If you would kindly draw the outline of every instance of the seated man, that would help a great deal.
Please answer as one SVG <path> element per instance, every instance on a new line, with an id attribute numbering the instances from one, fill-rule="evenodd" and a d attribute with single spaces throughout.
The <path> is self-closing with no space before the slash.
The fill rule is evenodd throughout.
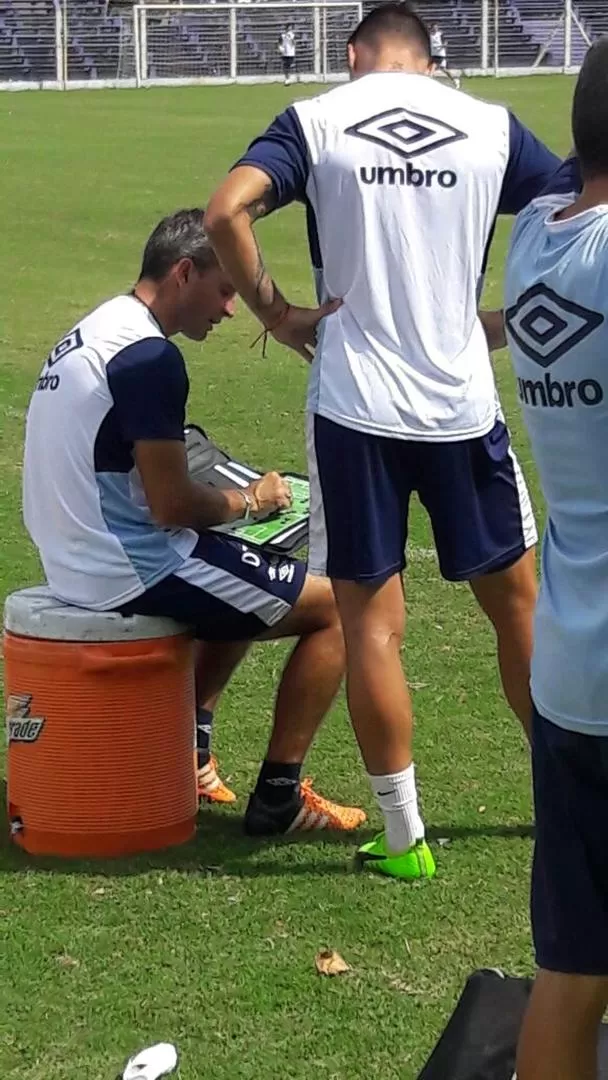
<path id="1" fill-rule="evenodd" d="M 245 489 L 221 490 L 194 482 L 188 472 L 184 430 L 189 384 L 183 357 L 170 338 L 180 332 L 200 342 L 215 325 L 234 314 L 235 291 L 216 259 L 202 227 L 203 210 L 181 210 L 160 222 L 146 245 L 140 279 L 132 292 L 104 303 L 75 326 L 51 351 L 35 388 L 28 411 L 24 469 L 24 513 L 26 526 L 40 553 L 51 591 L 64 602 L 88 608 L 169 617 L 189 625 L 201 643 L 196 675 L 199 729 L 207 728 L 218 697 L 252 641 L 294 637 L 298 639 L 284 671 L 277 696 L 272 738 L 245 816 L 245 831 L 258 835 L 283 833 L 297 829 L 354 829 L 366 819 L 363 811 L 338 806 L 320 797 L 300 776 L 304 756 L 341 683 L 345 657 L 341 627 L 329 580 L 309 577 L 302 562 L 270 558 L 209 527 L 249 516 L 263 516 L 290 504 L 290 489 L 277 473 L 269 473 Z M 203 762 L 199 790 L 213 798 L 217 777 Z"/>

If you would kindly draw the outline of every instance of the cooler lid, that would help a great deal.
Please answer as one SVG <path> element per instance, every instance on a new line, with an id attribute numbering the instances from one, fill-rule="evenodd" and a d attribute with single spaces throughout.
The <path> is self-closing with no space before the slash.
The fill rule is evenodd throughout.
<path id="1" fill-rule="evenodd" d="M 179 635 L 187 631 L 186 627 L 170 619 L 137 615 L 126 617 L 114 612 L 98 612 L 67 605 L 53 597 L 47 586 L 37 586 L 15 592 L 6 598 L 4 609 L 4 626 L 7 631 L 17 635 L 44 640 L 59 640 L 77 642 L 116 642 L 152 639 Z"/>

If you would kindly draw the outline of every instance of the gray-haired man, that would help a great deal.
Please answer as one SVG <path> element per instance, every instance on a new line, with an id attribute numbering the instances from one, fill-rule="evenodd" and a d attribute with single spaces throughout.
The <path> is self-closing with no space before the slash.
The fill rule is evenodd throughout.
<path id="1" fill-rule="evenodd" d="M 247 831 L 259 835 L 304 829 L 355 828 L 366 818 L 363 812 L 329 803 L 299 779 L 303 758 L 340 685 L 344 668 L 344 646 L 340 622 L 329 580 L 309 577 L 303 562 L 273 559 L 210 527 L 252 515 L 264 516 L 291 503 L 290 489 L 277 472 L 268 473 L 245 489 L 219 490 L 190 479 L 184 440 L 189 381 L 182 353 L 169 338 L 178 333 L 202 342 L 215 325 L 234 314 L 235 290 L 212 251 L 202 226 L 203 210 L 181 210 L 160 222 L 147 242 L 139 281 L 131 292 L 108 301 L 89 314 L 52 349 L 34 391 L 28 413 L 24 474 L 24 509 L 26 525 L 39 550 L 51 590 L 63 601 L 90 609 L 167 616 L 191 626 L 201 644 L 197 672 L 198 727 L 205 733 L 219 695 L 253 640 L 298 637 L 279 684 L 271 742 L 244 820 Z M 198 760 L 200 794 L 220 801 L 214 762 Z"/>

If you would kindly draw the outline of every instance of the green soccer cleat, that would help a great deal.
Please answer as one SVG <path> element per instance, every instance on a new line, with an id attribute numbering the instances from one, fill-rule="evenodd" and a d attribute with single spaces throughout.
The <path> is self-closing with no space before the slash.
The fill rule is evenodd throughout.
<path id="1" fill-rule="evenodd" d="M 387 851 L 385 833 L 380 833 L 372 840 L 362 845 L 358 850 L 357 856 L 361 862 L 371 864 L 371 868 L 388 876 L 407 881 L 412 881 L 432 878 L 435 874 L 436 868 L 433 856 L 429 847 L 424 840 L 418 841 L 407 850 L 399 854 L 392 854 Z"/>

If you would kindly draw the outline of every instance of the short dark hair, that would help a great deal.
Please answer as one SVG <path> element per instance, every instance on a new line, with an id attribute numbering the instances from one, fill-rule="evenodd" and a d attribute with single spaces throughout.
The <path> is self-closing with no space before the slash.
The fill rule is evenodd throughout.
<path id="1" fill-rule="evenodd" d="M 589 177 L 608 173 L 608 36 L 604 36 L 596 41 L 586 54 L 575 89 L 572 112 L 572 126 L 574 142 L 579 159 L 583 177 Z"/>
<path id="2" fill-rule="evenodd" d="M 357 44 L 377 45 L 382 38 L 389 37 L 401 38 L 416 49 L 425 57 L 430 58 L 431 51 L 429 33 L 426 25 L 408 2 L 387 2 L 372 9 L 361 21 L 350 36 L 348 44 L 353 46 Z"/>
<path id="3" fill-rule="evenodd" d="M 217 265 L 217 259 L 203 226 L 204 208 L 178 210 L 162 219 L 153 231 L 145 246 L 140 275 L 140 279 L 162 280 L 180 259 L 190 258 L 199 271 L 204 271 Z"/>

